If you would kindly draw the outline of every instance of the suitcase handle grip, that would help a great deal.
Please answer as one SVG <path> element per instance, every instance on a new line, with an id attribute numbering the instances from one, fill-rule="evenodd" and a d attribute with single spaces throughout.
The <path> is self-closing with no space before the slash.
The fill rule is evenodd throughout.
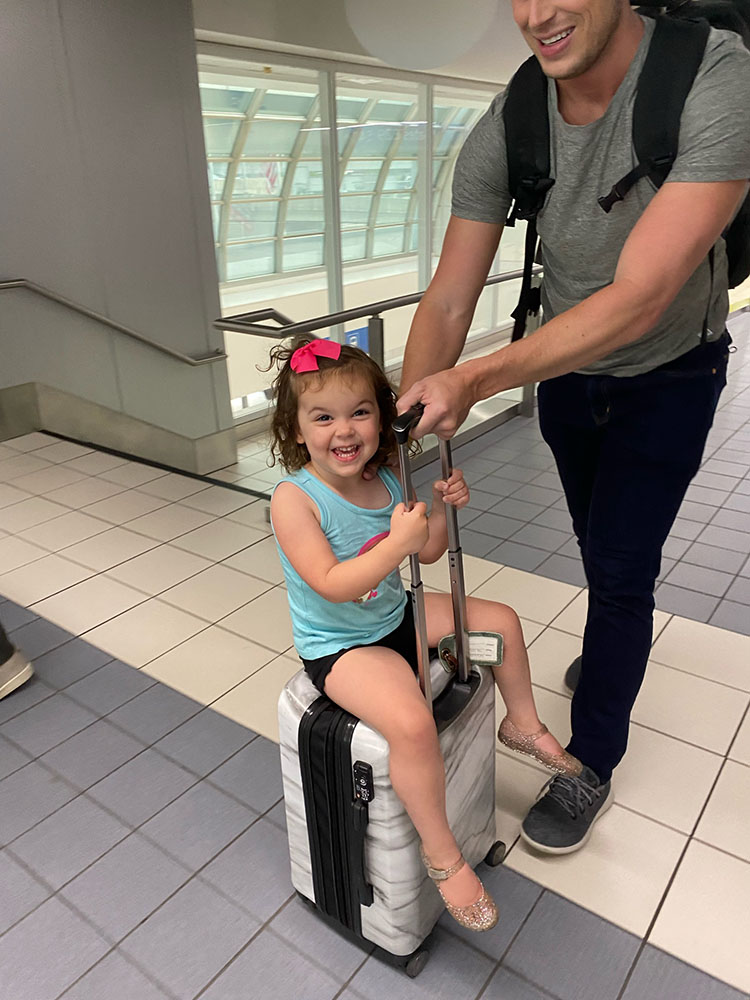
<path id="1" fill-rule="evenodd" d="M 409 432 L 419 421 L 424 412 L 425 406 L 421 402 L 416 404 L 397 418 L 393 425 L 393 429 L 398 445 L 404 445 L 408 442 Z"/>

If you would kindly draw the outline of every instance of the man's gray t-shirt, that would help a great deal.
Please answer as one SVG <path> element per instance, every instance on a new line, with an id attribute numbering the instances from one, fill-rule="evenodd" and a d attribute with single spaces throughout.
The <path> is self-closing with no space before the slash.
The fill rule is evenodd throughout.
<path id="1" fill-rule="evenodd" d="M 548 102 L 551 131 L 551 175 L 556 180 L 537 219 L 544 267 L 542 297 L 545 319 L 553 318 L 612 282 L 623 244 L 657 190 L 647 178 L 639 180 L 626 197 L 606 214 L 596 201 L 637 164 L 632 143 L 632 116 L 638 78 L 653 33 L 654 21 L 644 17 L 645 34 L 624 79 L 602 118 L 581 127 L 567 124 L 558 111 L 556 85 L 548 80 Z M 712 29 L 702 63 L 682 113 L 678 154 L 666 182 L 699 182 L 750 179 L 750 54 L 736 33 Z M 586 367 L 583 371 L 628 376 L 648 371 L 685 353 L 699 343 L 707 312 L 711 340 L 722 334 L 728 311 L 726 252 L 723 239 L 717 240 L 712 292 L 708 259 L 701 263 L 653 329 L 635 342 Z M 464 219 L 493 223 L 504 223 L 512 200 L 508 187 L 504 124 L 502 118 L 503 96 L 499 95 L 468 137 L 457 161 L 453 190 L 452 214 Z"/>

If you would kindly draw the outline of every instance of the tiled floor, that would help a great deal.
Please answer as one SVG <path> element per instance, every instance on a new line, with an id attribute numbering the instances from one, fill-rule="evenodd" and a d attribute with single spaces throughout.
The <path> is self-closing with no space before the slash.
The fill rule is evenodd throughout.
<path id="1" fill-rule="evenodd" d="M 330 932 L 294 897 L 288 873 L 274 703 L 296 667 L 280 570 L 261 501 L 205 483 L 35 434 L 0 444 L 0 619 L 36 663 L 37 678 L 0 702 L 0 996 L 14 1000 L 379 1000 L 381 996 L 472 1000 L 747 1000 L 750 995 L 750 636 L 673 614 L 670 607 L 659 612 L 650 672 L 635 709 L 629 754 L 615 775 L 616 803 L 581 854 L 553 859 L 532 855 L 518 841 L 519 822 L 545 778 L 540 770 L 504 752 L 497 752 L 498 834 L 511 846 L 505 866 L 482 874 L 502 907 L 498 927 L 485 936 L 468 936 L 445 917 L 436 932 L 430 963 L 414 982 Z M 564 559 L 569 532 L 533 423 L 517 420 L 456 458 L 482 477 L 465 537 L 467 586 L 470 592 L 511 602 L 522 615 L 541 715 L 563 737 L 569 731 L 564 667 L 579 650 L 586 603 L 580 580 L 546 578 L 501 560 L 497 550 L 530 526 L 514 545 L 565 540 L 553 553 Z M 735 376 L 720 419 L 741 444 L 742 372 Z M 496 522 L 517 521 L 524 508 L 541 507 L 507 538 L 480 529 Z M 447 590 L 444 565 L 424 568 L 427 586 Z M 732 571 L 732 584 L 748 579 L 746 558 Z M 486 480 L 516 484 L 506 496 Z M 744 496 L 742 474 L 727 498 Z M 680 553 L 676 566 L 698 566 Z"/>

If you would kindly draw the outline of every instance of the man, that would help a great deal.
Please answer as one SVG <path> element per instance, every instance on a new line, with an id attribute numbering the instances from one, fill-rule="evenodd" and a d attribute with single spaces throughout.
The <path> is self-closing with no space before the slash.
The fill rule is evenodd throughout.
<path id="1" fill-rule="evenodd" d="M 10 694 L 33 676 L 33 667 L 26 657 L 12 645 L 1 623 L 0 624 L 0 699 Z"/>
<path id="2" fill-rule="evenodd" d="M 524 819 L 522 837 L 541 852 L 565 853 L 579 849 L 612 800 L 611 775 L 626 749 L 630 712 L 643 679 L 652 637 L 653 592 L 663 545 L 691 479 L 697 470 L 725 377 L 728 354 L 726 256 L 721 234 L 744 197 L 750 172 L 750 56 L 736 35 L 712 30 L 700 70 L 682 112 L 679 152 L 666 182 L 658 191 L 644 178 L 606 215 L 596 200 L 633 167 L 632 110 L 637 81 L 653 32 L 653 21 L 640 16 L 625 0 L 513 0 L 514 18 L 548 79 L 553 187 L 538 218 L 544 265 L 544 324 L 532 336 L 455 367 L 510 207 L 501 94 L 465 143 L 455 171 L 453 211 L 438 268 L 415 316 L 405 354 L 400 412 L 420 400 L 427 406 L 417 430 L 452 437 L 475 402 L 512 387 L 540 380 L 538 400 L 541 429 L 556 458 L 589 582 L 589 608 L 583 644 L 581 677 L 571 707 L 573 737 L 568 749 L 585 764 L 580 779 L 555 778 Z M 706 258 L 715 244 L 713 269 Z"/>

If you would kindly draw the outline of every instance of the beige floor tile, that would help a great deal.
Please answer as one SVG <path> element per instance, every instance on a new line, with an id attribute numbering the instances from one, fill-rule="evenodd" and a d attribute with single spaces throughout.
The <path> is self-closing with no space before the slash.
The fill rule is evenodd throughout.
<path id="1" fill-rule="evenodd" d="M 159 543 L 155 540 L 120 527 L 111 527 L 110 529 L 60 551 L 61 555 L 90 568 L 101 572 L 154 548 Z"/>
<path id="2" fill-rule="evenodd" d="M 140 516 L 167 505 L 168 501 L 135 489 L 130 489 L 98 501 L 86 507 L 84 512 L 114 524 L 121 524 L 131 521 Z"/>
<path id="3" fill-rule="evenodd" d="M 111 525 L 107 522 L 76 511 L 69 511 L 50 522 L 43 523 L 20 533 L 19 537 L 53 552 L 66 548 L 83 540 L 99 534 L 110 529 Z"/>
<path id="4" fill-rule="evenodd" d="M 146 493 L 172 501 L 176 501 L 205 490 L 208 486 L 201 480 L 173 473 L 168 474 L 143 484 L 140 488 Z"/>
<path id="5" fill-rule="evenodd" d="M 92 575 L 93 571 L 57 555 L 48 555 L 0 576 L 0 594 L 26 607 L 84 580 Z"/>
<path id="6" fill-rule="evenodd" d="M 54 463 L 60 463 L 69 461 L 93 453 L 92 449 L 71 442 L 63 441 L 58 441 L 57 443 L 49 445 L 35 451 L 35 456 Z"/>
<path id="7" fill-rule="evenodd" d="M 283 655 L 274 659 L 246 680 L 211 705 L 212 709 L 278 743 L 279 739 L 277 706 L 279 697 L 286 683 L 302 666 L 296 656 Z"/>
<path id="8" fill-rule="evenodd" d="M 112 455 L 102 452 L 94 452 L 73 460 L 66 463 L 71 469 L 92 475 L 98 475 L 119 466 L 126 465 L 128 460 L 119 456 Z"/>
<path id="9" fill-rule="evenodd" d="M 210 704 L 260 669 L 276 656 L 273 652 L 213 625 L 142 667 L 144 672 L 205 705 Z"/>
<path id="10" fill-rule="evenodd" d="M 268 501 L 253 500 L 249 504 L 228 514 L 227 519 L 249 526 L 268 535 L 272 534 L 272 529 L 267 517 L 267 512 L 270 508 Z"/>
<path id="11" fill-rule="evenodd" d="M 549 776 L 543 773 L 534 765 L 517 755 L 498 752 L 496 756 L 495 784 L 496 788 L 496 836 L 509 848 L 513 845 L 519 835 L 521 824 L 530 806 L 535 800 Z"/>
<path id="12" fill-rule="evenodd" d="M 559 630 L 556 626 L 547 628 L 529 645 L 528 652 L 533 683 L 570 698 L 570 693 L 564 683 L 564 677 L 567 667 L 581 652 L 581 637 Z"/>
<path id="13" fill-rule="evenodd" d="M 503 567 L 485 583 L 475 590 L 473 596 L 500 601 L 513 607 L 520 616 L 547 625 L 579 594 L 581 588 L 565 583 L 541 577 L 509 567 Z"/>
<path id="14" fill-rule="evenodd" d="M 6 483 L 0 483 L 0 510 L 5 508 L 31 498 L 31 494 Z"/>
<path id="15" fill-rule="evenodd" d="M 166 544 L 162 544 L 153 549 L 112 568 L 108 575 L 149 594 L 156 595 L 208 568 L 212 565 L 211 561 Z"/>
<path id="16" fill-rule="evenodd" d="M 84 477 L 84 473 L 75 470 L 66 465 L 50 465 L 49 468 L 26 475 L 14 480 L 13 485 L 34 494 L 45 494 L 78 481 Z"/>
<path id="17" fill-rule="evenodd" d="M 263 536 L 260 532 L 241 524 L 220 518 L 212 521 L 173 540 L 174 545 L 216 561 L 221 561 L 229 557 L 261 540 Z"/>
<path id="18" fill-rule="evenodd" d="M 279 558 L 276 543 L 274 537 L 268 537 L 226 559 L 222 564 L 275 584 L 281 584 L 284 580 L 283 570 Z"/>
<path id="19" fill-rule="evenodd" d="M 278 652 L 284 652 L 293 645 L 292 628 L 286 591 L 282 588 L 276 587 L 266 592 L 221 621 L 221 627 L 258 642 Z"/>
<path id="20" fill-rule="evenodd" d="M 69 508 L 43 497 L 33 497 L 3 509 L 2 522 L 5 531 L 12 534 L 18 533 L 34 526 L 51 520 L 69 512 Z"/>
<path id="21" fill-rule="evenodd" d="M 747 695 L 736 690 L 650 661 L 644 682 L 634 707 L 632 718 L 635 722 L 706 749 L 722 754 L 726 752 L 750 699 Z"/>
<path id="22" fill-rule="evenodd" d="M 748 713 L 745 718 L 735 739 L 730 749 L 729 757 L 734 760 L 750 766 L 750 713 Z"/>
<path id="23" fill-rule="evenodd" d="M 702 623 L 674 616 L 652 648 L 652 658 L 659 663 L 732 686 L 750 692 L 750 637 Z"/>
<path id="24" fill-rule="evenodd" d="M 20 452 L 30 452 L 56 443 L 58 439 L 44 433 L 35 431 L 28 434 L 8 439 L 4 443 L 5 446 Z"/>
<path id="25" fill-rule="evenodd" d="M 730 760 L 726 762 L 696 831 L 695 838 L 719 849 L 735 855 L 750 863 L 750 767 Z M 750 933 L 750 916 L 748 922 L 748 930 Z"/>
<path id="26" fill-rule="evenodd" d="M 108 652 L 113 656 L 133 666 L 140 667 L 207 627 L 204 621 L 152 598 L 144 603 L 93 629 L 85 635 L 86 641 Z"/>
<path id="27" fill-rule="evenodd" d="M 78 635 L 118 615 L 146 599 L 146 595 L 102 574 L 98 574 L 59 593 L 34 604 L 31 609 L 37 614 Z"/>
<path id="28" fill-rule="evenodd" d="M 464 554 L 463 559 L 466 593 L 471 595 L 502 568 L 497 564 L 484 559 Z M 438 562 L 420 567 L 423 582 L 428 586 L 446 593 L 450 591 L 450 580 L 448 560 L 445 555 Z M 406 579 L 409 574 L 407 561 L 406 568 Z"/>
<path id="29" fill-rule="evenodd" d="M 0 539 L 0 566 L 7 572 L 11 571 L 41 558 L 49 554 L 47 550 L 23 539 L 10 536 Z"/>
<path id="30" fill-rule="evenodd" d="M 40 471 L 47 471 L 54 468 L 54 464 L 35 457 L 30 454 L 18 454 L 0 461 L 0 482 L 12 482 Z"/>
<path id="31" fill-rule="evenodd" d="M 161 541 L 170 541 L 181 535 L 188 533 L 214 519 L 211 515 L 184 506 L 178 503 L 170 503 L 169 505 L 137 518 L 127 524 L 130 529 Z"/>
<path id="32" fill-rule="evenodd" d="M 525 643 L 527 647 L 540 636 L 544 630 L 545 626 L 539 623 L 530 621 L 526 619 L 520 618 Z"/>
<path id="33" fill-rule="evenodd" d="M 555 628 L 583 637 L 588 607 L 588 590 L 584 589 L 552 622 Z M 657 609 L 654 613 L 654 627 L 653 632 L 654 640 L 659 636 L 673 616 Z"/>
<path id="34" fill-rule="evenodd" d="M 617 803 L 684 833 L 691 833 L 705 803 L 722 762 L 722 757 L 638 725 L 632 724 L 630 730 L 628 749 L 624 758 L 614 773 L 614 784 Z"/>
<path id="35" fill-rule="evenodd" d="M 160 599 L 208 621 L 215 622 L 256 598 L 269 589 L 271 585 L 223 565 L 215 565 L 180 583 L 174 587 L 161 593 Z"/>
<path id="36" fill-rule="evenodd" d="M 167 475 L 166 470 L 157 468 L 136 462 L 127 462 L 116 467 L 101 471 L 99 475 L 104 479 L 131 487 L 136 487 Z"/>
<path id="37" fill-rule="evenodd" d="M 636 935 L 645 934 L 676 865 L 687 838 L 683 835 L 629 811 L 615 804 L 596 824 L 590 839 L 583 849 L 573 854 L 558 856 L 543 855 L 533 852 L 520 840 L 504 863 L 510 868 Z"/>
<path id="38" fill-rule="evenodd" d="M 90 476 L 46 494 L 47 499 L 76 510 L 124 491 L 127 488 L 120 484 L 111 483 L 93 476 Z"/>
<path id="39" fill-rule="evenodd" d="M 235 512 L 247 506 L 252 501 L 252 497 L 239 491 L 217 486 L 211 486 L 185 498 L 183 502 L 188 506 L 220 516 Z"/>
<path id="40" fill-rule="evenodd" d="M 750 897 L 750 864 L 732 857 L 709 846 L 693 841 L 687 851 L 648 942 L 664 950 L 745 992 L 750 992 L 748 901 Z"/>

